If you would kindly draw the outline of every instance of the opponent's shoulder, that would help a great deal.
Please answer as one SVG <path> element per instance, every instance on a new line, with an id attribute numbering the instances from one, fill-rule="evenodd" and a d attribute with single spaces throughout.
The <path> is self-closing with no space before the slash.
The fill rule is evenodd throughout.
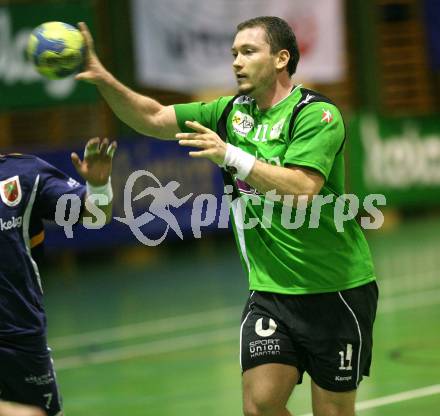
<path id="1" fill-rule="evenodd" d="M 8 153 L 6 154 L 0 154 L 0 168 L 3 172 L 8 171 L 18 171 L 16 172 L 25 171 L 33 171 L 37 170 L 40 163 L 39 159 L 37 156 L 29 154 L 13 153 Z"/>
<path id="2" fill-rule="evenodd" d="M 34 177 L 41 174 L 45 172 L 49 172 L 55 169 L 51 164 L 37 156 L 32 154 L 9 153 L 7 154 L 0 154 L 0 172 L 4 174 L 12 172 L 16 172 L 15 174 L 23 175 L 27 176 Z"/>
<path id="3" fill-rule="evenodd" d="M 13 160 L 21 160 L 26 161 L 34 160 L 38 157 L 34 156 L 36 155 L 17 153 L 8 153 L 4 154 L 0 154 L 0 161 Z"/>

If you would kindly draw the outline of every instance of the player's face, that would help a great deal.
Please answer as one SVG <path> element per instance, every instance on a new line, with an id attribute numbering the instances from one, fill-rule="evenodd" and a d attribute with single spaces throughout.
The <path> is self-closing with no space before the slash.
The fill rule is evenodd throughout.
<path id="1" fill-rule="evenodd" d="M 232 53 L 234 57 L 233 68 L 237 80 L 239 93 L 248 95 L 255 98 L 263 94 L 273 86 L 276 80 L 277 74 L 275 65 L 277 56 L 271 54 L 265 31 L 262 27 L 255 27 L 253 28 L 248 28 L 238 32 L 235 37 L 232 48 Z"/>

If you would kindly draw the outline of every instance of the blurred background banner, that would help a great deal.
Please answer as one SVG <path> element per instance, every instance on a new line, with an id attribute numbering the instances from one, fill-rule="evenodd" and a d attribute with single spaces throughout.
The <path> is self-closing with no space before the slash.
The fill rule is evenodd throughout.
<path id="1" fill-rule="evenodd" d="M 113 217 L 126 218 L 131 211 L 127 211 L 126 203 L 132 211 L 134 219 L 147 212 L 151 212 L 154 218 L 140 227 L 140 231 L 145 238 L 144 244 L 153 246 L 162 236 L 167 241 L 179 239 L 177 233 L 171 228 L 167 229 L 167 223 L 163 218 L 159 218 L 150 208 L 151 201 L 159 199 L 150 194 L 134 202 L 135 197 L 147 188 L 163 188 L 172 181 L 176 181 L 178 185 L 174 193 L 178 200 L 184 201 L 187 195 L 193 194 L 186 202 L 179 206 L 173 206 L 173 195 L 165 195 L 165 208 L 174 215 L 185 240 L 193 240 L 194 236 L 191 220 L 195 198 L 203 194 L 213 195 L 217 202 L 215 218 L 210 219 L 206 217 L 206 200 L 201 215 L 201 222 L 207 219 L 201 228 L 199 238 L 209 232 L 217 229 L 223 192 L 223 184 L 219 169 L 207 160 L 201 161 L 192 159 L 187 156 L 187 150 L 166 142 L 148 140 L 144 136 L 120 141 L 118 148 L 118 157 L 115 158 L 112 179 L 114 190 Z M 124 244 L 136 243 L 140 244 L 137 238 L 128 225 L 114 219 L 111 223 L 98 230 L 88 230 L 81 226 L 74 227 L 74 238 L 70 239 L 66 238 L 63 228 L 51 223 L 47 223 L 45 244 L 48 249 L 58 251 L 66 249 L 85 250 L 95 247 L 119 247 Z M 71 149 L 66 148 L 55 151 L 41 151 L 35 154 L 83 183 L 76 173 L 70 160 Z M 127 192 L 126 201 L 124 206 L 124 192 Z M 75 149 L 82 156 L 81 149 Z M 137 176 L 138 171 L 144 171 Z"/>
<path id="2" fill-rule="evenodd" d="M 47 80 L 38 74 L 26 58 L 26 48 L 29 35 L 34 28 L 44 22 L 51 21 L 62 21 L 74 25 L 80 20 L 84 20 L 93 27 L 92 16 L 92 7 L 90 2 L 78 0 L 67 3 L 41 2 L 30 4 L 17 4 L 0 6 L 0 110 L 18 108 L 41 107 L 60 103 L 67 104 L 76 103 L 97 102 L 97 92 L 83 83 L 76 82 L 73 76 L 62 80 Z"/>
<path id="3" fill-rule="evenodd" d="M 394 118 L 361 113 L 351 119 L 349 126 L 349 149 L 351 190 L 362 197 L 371 193 L 382 193 L 387 196 L 387 206 L 402 206 L 432 205 L 440 203 L 440 124 L 437 116 Z"/>
<path id="4" fill-rule="evenodd" d="M 298 40 L 301 56 L 297 74 L 297 79 L 312 82 L 335 82 L 341 80 L 344 75 L 344 16 L 342 0 L 295 0 L 273 0 L 269 2 L 264 0 L 213 0 L 205 3 L 194 0 L 132 0 L 133 37 L 136 58 L 135 62 L 137 81 L 142 85 L 188 92 L 195 92 L 208 88 L 234 88 L 235 84 L 231 67 L 232 59 L 230 50 L 237 24 L 252 17 L 264 15 L 277 15 L 288 21 L 294 29 Z"/>

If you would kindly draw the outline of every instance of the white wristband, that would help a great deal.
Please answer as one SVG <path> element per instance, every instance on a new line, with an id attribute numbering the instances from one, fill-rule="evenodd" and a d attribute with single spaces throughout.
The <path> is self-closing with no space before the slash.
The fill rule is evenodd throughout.
<path id="1" fill-rule="evenodd" d="M 243 180 L 249 175 L 254 165 L 256 160 L 255 156 L 254 156 L 235 146 L 229 143 L 227 143 L 225 158 L 223 163 L 220 167 L 232 168 L 232 172 L 238 179 Z"/>
<path id="2" fill-rule="evenodd" d="M 111 203 L 113 199 L 113 193 L 111 183 L 111 178 L 109 177 L 108 181 L 105 185 L 99 186 L 94 186 L 92 185 L 88 182 L 86 182 L 87 195 L 90 196 L 95 196 L 103 195 L 107 197 L 108 201 L 108 203 Z"/>

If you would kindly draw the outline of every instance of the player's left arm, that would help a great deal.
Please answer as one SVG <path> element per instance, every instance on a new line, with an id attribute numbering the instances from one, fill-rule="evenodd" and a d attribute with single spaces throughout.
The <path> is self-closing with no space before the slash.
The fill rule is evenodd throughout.
<path id="1" fill-rule="evenodd" d="M 275 190 L 277 195 L 305 196 L 310 203 L 313 196 L 319 193 L 331 168 L 335 154 L 342 144 L 344 135 L 344 129 L 342 120 L 336 120 L 332 126 L 321 124 L 321 111 L 311 107 L 310 111 L 305 111 L 301 118 L 300 123 L 307 127 L 298 130 L 295 139 L 295 145 L 287 151 L 288 163 L 283 166 L 275 166 L 259 160 L 239 149 L 226 143 L 213 131 L 196 122 L 186 121 L 186 125 L 195 131 L 194 133 L 180 133 L 176 135 L 180 145 L 194 147 L 199 150 L 189 152 L 190 156 L 196 158 L 207 158 L 222 167 L 226 161 L 228 165 L 239 165 L 245 168 L 241 178 L 243 180 L 263 194 Z"/>
<path id="2" fill-rule="evenodd" d="M 249 161 L 252 165 L 248 174 L 244 179 L 250 185 L 263 194 L 270 191 L 276 190 L 277 195 L 305 196 L 310 201 L 312 196 L 319 193 L 325 181 L 323 175 L 312 169 L 296 166 L 287 167 L 275 166 L 256 159 L 253 156 L 242 153 L 237 155 L 237 158 L 244 157 L 242 158 L 251 157 Z M 227 144 L 213 131 L 197 122 L 187 121 L 185 124 L 196 132 L 192 133 L 180 133 L 176 135 L 181 146 L 186 146 L 198 148 L 198 151 L 190 151 L 189 156 L 196 158 L 206 158 L 222 167 L 225 160 L 227 152 Z"/>
<path id="3" fill-rule="evenodd" d="M 305 198 L 310 202 L 313 196 L 319 194 L 325 182 L 324 176 L 319 172 L 312 169 L 299 166 L 294 166 L 284 167 L 272 165 L 258 160 L 256 160 L 249 174 L 245 180 L 249 185 L 256 189 L 261 193 L 265 194 L 270 191 L 276 190 L 276 194 L 281 196 L 290 195 L 297 197 L 301 196 Z"/>
<path id="4" fill-rule="evenodd" d="M 106 223 L 110 222 L 112 217 L 112 206 L 113 194 L 110 177 L 112 169 L 112 160 L 118 144 L 114 141 L 110 144 L 108 139 L 92 138 L 86 144 L 83 161 L 75 152 L 71 154 L 72 162 L 78 173 L 86 182 L 87 188 L 84 204 L 84 209 L 82 212 L 82 218 L 87 217 L 95 217 L 94 211 L 97 206 L 105 215 Z"/>

